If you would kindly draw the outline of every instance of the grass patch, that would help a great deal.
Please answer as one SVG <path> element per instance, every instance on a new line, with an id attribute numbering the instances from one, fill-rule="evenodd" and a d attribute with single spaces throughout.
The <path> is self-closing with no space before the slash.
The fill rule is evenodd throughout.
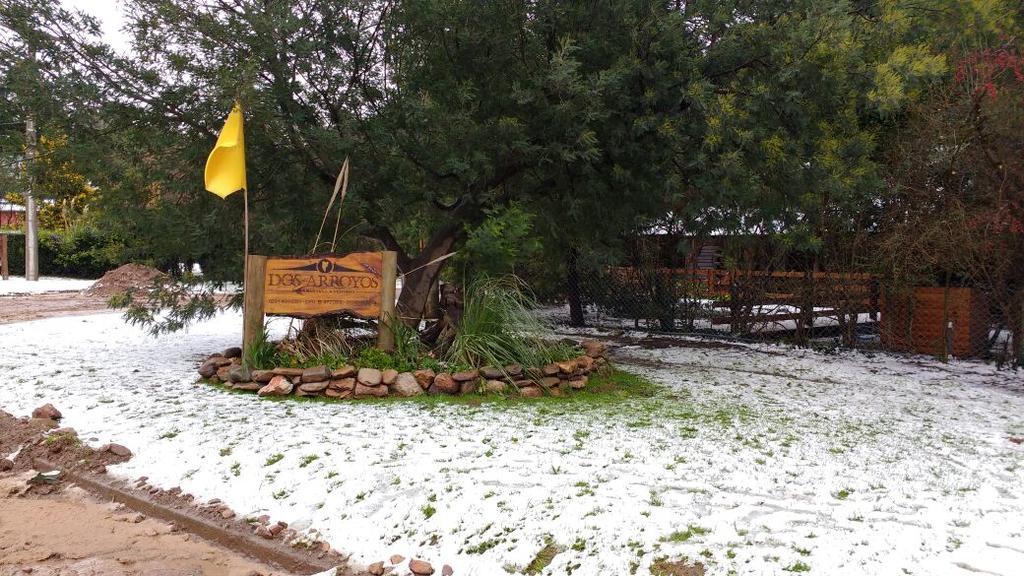
<path id="1" fill-rule="evenodd" d="M 798 561 L 782 569 L 787 572 L 809 572 L 811 568 L 809 565 L 801 561 Z"/>
<path id="2" fill-rule="evenodd" d="M 531 575 L 540 574 L 552 562 L 554 558 L 560 551 L 559 548 L 550 537 L 546 539 L 545 546 L 539 551 L 524 570 L 524 574 Z"/>
<path id="3" fill-rule="evenodd" d="M 675 531 L 660 540 L 663 542 L 682 543 L 688 541 L 695 536 L 701 536 L 710 533 L 710 529 L 694 525 L 689 525 L 685 531 Z"/>
<path id="4" fill-rule="evenodd" d="M 281 461 L 285 456 L 281 453 L 277 453 L 268 457 L 265 462 L 263 466 L 267 467 L 271 466 Z"/>

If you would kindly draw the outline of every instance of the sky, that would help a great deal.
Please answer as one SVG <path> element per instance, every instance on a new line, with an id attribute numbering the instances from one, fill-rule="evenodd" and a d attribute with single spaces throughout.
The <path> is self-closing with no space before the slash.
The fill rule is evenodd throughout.
<path id="1" fill-rule="evenodd" d="M 61 0 L 65 7 L 82 11 L 97 18 L 100 22 L 103 30 L 103 39 L 117 51 L 122 53 L 129 50 L 129 37 L 121 31 L 124 23 L 123 12 L 123 0 Z"/>

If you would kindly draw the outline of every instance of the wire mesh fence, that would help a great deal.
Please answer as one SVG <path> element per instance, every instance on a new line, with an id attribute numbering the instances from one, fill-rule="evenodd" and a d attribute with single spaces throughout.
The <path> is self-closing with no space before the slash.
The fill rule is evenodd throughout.
<path id="1" fill-rule="evenodd" d="M 610 266 L 580 274 L 574 289 L 565 295 L 564 304 L 551 310 L 556 321 L 616 330 L 639 330 L 658 333 L 698 334 L 747 340 L 876 349 L 933 355 L 944 358 L 981 358 L 1003 363 L 1017 363 L 1020 359 L 1021 315 L 983 289 L 968 286 L 934 285 L 897 286 L 882 276 L 861 272 L 849 272 L 782 270 L 673 268 L 660 266 Z"/>

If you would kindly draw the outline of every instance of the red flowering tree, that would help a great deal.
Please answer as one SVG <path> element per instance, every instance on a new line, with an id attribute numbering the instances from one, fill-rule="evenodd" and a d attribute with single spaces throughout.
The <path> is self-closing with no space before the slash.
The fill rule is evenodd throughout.
<path id="1" fill-rule="evenodd" d="M 1009 330 L 1013 337 L 1006 351 L 1020 363 L 1024 356 L 1024 59 L 1019 45 L 1009 44 L 1000 47 L 976 51 L 957 61 L 950 81 L 916 109 L 897 143 L 891 150 L 886 218 L 881 227 L 879 252 L 891 277 L 908 285 L 938 281 L 957 283 L 979 289 L 989 298 L 995 336 L 1000 328 Z"/>

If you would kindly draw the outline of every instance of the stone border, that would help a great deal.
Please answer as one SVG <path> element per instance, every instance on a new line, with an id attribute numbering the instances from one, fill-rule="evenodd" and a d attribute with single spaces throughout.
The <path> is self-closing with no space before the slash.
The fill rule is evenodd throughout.
<path id="1" fill-rule="evenodd" d="M 426 394 L 464 395 L 469 394 L 514 394 L 526 398 L 538 398 L 545 395 L 561 396 L 570 391 L 585 389 L 590 375 L 609 368 L 605 344 L 594 339 L 580 343 L 586 353 L 576 358 L 539 367 L 524 368 L 515 364 L 502 367 L 487 366 L 464 371 L 435 373 L 431 368 L 399 373 L 394 369 L 359 368 L 348 365 L 335 369 L 324 366 L 305 368 L 282 367 L 266 370 L 250 370 L 242 365 L 240 348 L 235 347 L 209 356 L 198 369 L 199 375 L 210 383 L 226 385 L 235 390 L 256 393 L 261 396 L 325 397 L 335 399 L 353 399 L 380 398 L 389 396 L 410 397 Z"/>
<path id="2" fill-rule="evenodd" d="M 234 518 L 234 513 L 228 518 L 218 512 L 215 516 L 219 522 L 205 514 L 204 505 L 194 503 L 186 496 L 180 501 L 167 502 L 160 498 L 164 491 L 150 487 L 136 482 L 133 488 L 123 481 L 109 480 L 89 473 L 58 466 L 44 459 L 35 459 L 35 468 L 40 471 L 60 470 L 63 478 L 102 498 L 118 502 L 136 511 L 172 524 L 200 537 L 244 554 L 262 562 L 293 572 L 321 572 L 338 567 L 338 576 L 356 574 L 344 567 L 346 559 L 324 544 L 302 550 L 297 546 L 291 546 L 259 536 L 258 530 L 254 533 L 246 529 L 246 525 L 241 522 L 224 522 Z"/>

